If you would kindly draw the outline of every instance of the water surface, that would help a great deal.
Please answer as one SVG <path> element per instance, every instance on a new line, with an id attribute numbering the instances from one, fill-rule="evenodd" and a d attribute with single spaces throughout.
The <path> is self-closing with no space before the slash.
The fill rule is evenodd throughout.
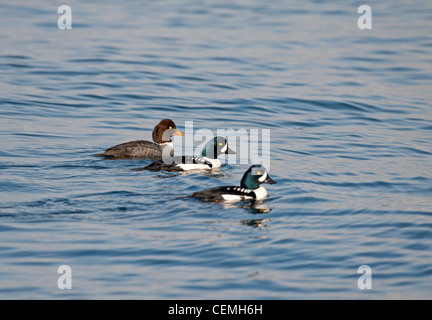
<path id="1" fill-rule="evenodd" d="M 58 30 L 57 3 L 40 0 L 27 3 L 0 3 L 0 297 L 4 299 L 426 299 L 432 298 L 432 165 L 431 161 L 432 7 L 429 1 L 380 2 L 372 4 L 373 30 L 357 29 L 357 7 L 364 3 L 332 1 L 179 1 L 94 1 L 87 3 L 69 1 L 73 14 L 72 30 Z M 268 186 L 269 197 L 261 204 L 241 203 L 231 206 L 204 203 L 184 197 L 196 191 L 220 185 L 238 184 L 249 164 L 229 163 L 216 172 L 180 174 L 141 172 L 130 170 L 148 164 L 148 160 L 104 160 L 91 155 L 118 143 L 138 139 L 150 139 L 153 126 L 162 118 L 172 118 L 182 130 L 187 121 L 193 121 L 194 130 L 241 129 L 271 129 L 271 175 L 279 184 Z M 57 267 L 66 264 L 73 269 L 73 290 L 59 291 Z M 357 268 L 363 264 L 372 267 L 373 289 L 359 290 Z M 183 141 L 176 137 L 176 150 L 182 151 Z"/>

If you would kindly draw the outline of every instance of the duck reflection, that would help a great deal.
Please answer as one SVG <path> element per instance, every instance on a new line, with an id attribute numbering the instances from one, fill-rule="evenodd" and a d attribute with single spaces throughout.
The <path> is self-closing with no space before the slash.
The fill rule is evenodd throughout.
<path id="1" fill-rule="evenodd" d="M 225 201 L 219 202 L 222 206 L 224 209 L 235 208 L 241 208 L 246 210 L 254 214 L 264 214 L 270 212 L 271 210 L 263 201 L 257 200 L 248 200 L 250 201 L 233 202 L 229 201 Z"/>
<path id="2" fill-rule="evenodd" d="M 169 178 L 191 175 L 198 173 L 203 176 L 218 178 L 225 179 L 229 176 L 220 170 L 220 168 L 213 168 L 215 169 L 205 171 L 201 170 L 176 171 L 163 171 L 159 174 L 157 174 L 153 177 L 162 179 Z M 145 170 L 142 167 L 138 168 L 134 168 L 128 170 L 130 171 L 143 171 Z"/>
<path id="3" fill-rule="evenodd" d="M 250 226 L 255 228 L 262 227 L 266 227 L 267 225 L 266 223 L 270 221 L 270 219 L 266 218 L 264 219 L 256 219 L 242 220 L 239 222 L 243 225 Z"/>
<path id="4" fill-rule="evenodd" d="M 269 213 L 272 209 L 266 205 L 263 201 L 255 200 L 248 200 L 240 202 L 220 202 L 221 206 L 225 209 L 234 208 L 240 208 L 248 211 L 249 213 L 257 215 L 265 214 Z M 239 220 L 240 224 L 256 228 L 262 227 L 266 227 L 267 223 L 271 221 L 269 218 L 260 218 L 256 219 L 251 219 Z"/>

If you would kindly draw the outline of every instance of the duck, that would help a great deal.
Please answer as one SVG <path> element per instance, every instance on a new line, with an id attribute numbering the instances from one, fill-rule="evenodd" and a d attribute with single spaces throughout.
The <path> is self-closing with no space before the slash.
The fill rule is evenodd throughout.
<path id="1" fill-rule="evenodd" d="M 115 159 L 135 159 L 140 158 L 157 160 L 174 156 L 174 148 L 172 140 L 172 136 L 182 136 L 184 134 L 178 130 L 175 123 L 170 119 L 162 119 L 154 128 L 152 134 L 152 138 L 154 142 L 145 140 L 137 140 L 124 143 L 106 149 L 103 153 L 95 154 L 97 156 Z"/>
<path id="2" fill-rule="evenodd" d="M 264 200 L 267 196 L 267 191 L 261 184 L 265 183 L 272 184 L 276 184 L 276 181 L 270 177 L 265 167 L 259 164 L 254 164 L 244 173 L 239 186 L 222 186 L 204 190 L 196 192 L 188 197 L 195 198 L 209 202 L 236 202 L 244 200 Z"/>
<path id="3" fill-rule="evenodd" d="M 227 140 L 221 136 L 217 136 L 208 141 L 202 150 L 200 157 L 186 156 L 178 156 L 166 158 L 162 160 L 156 161 L 150 164 L 145 167 L 136 169 L 137 170 L 142 170 L 159 171 L 163 170 L 170 171 L 179 171 L 202 170 L 208 170 L 221 167 L 221 162 L 218 158 L 219 155 L 224 154 L 235 154 L 235 151 L 229 148 Z"/>

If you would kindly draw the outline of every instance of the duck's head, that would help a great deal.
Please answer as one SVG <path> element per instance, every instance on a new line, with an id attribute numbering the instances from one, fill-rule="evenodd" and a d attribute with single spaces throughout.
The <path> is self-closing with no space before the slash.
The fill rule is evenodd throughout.
<path id="1" fill-rule="evenodd" d="M 276 180 L 275 182 L 272 178 L 271 179 L 266 169 L 261 165 L 252 165 L 245 173 L 242 178 L 241 183 L 241 187 L 243 188 L 252 189 L 256 189 L 263 183 L 276 184 Z"/>
<path id="2" fill-rule="evenodd" d="M 160 144 L 161 143 L 172 142 L 172 138 L 173 136 L 184 135 L 183 133 L 177 130 L 176 125 L 172 120 L 168 119 L 163 119 L 155 126 L 152 135 L 153 141 Z"/>
<path id="3" fill-rule="evenodd" d="M 218 136 L 210 140 L 204 147 L 201 152 L 201 156 L 204 157 L 212 159 L 216 159 L 220 154 L 235 154 L 235 152 L 228 147 L 228 143 L 226 139 L 222 137 Z"/>

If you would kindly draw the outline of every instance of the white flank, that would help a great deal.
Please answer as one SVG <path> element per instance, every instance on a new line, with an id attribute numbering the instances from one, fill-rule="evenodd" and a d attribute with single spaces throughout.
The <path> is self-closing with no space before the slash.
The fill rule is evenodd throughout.
<path id="1" fill-rule="evenodd" d="M 223 197 L 224 201 L 239 201 L 243 199 L 243 197 L 238 195 L 224 194 L 222 194 L 222 199 Z"/>
<path id="2" fill-rule="evenodd" d="M 217 168 L 221 167 L 221 161 L 218 159 L 211 159 L 204 157 L 202 158 L 205 159 L 207 161 L 212 163 L 212 168 Z"/>
<path id="3" fill-rule="evenodd" d="M 186 171 L 191 170 L 205 170 L 217 168 L 221 167 L 221 163 L 220 160 L 216 159 L 211 159 L 203 157 L 202 159 L 212 163 L 212 167 L 211 167 L 206 164 L 191 164 L 193 163 L 187 164 L 178 164 L 176 165 Z"/>
<path id="4" fill-rule="evenodd" d="M 186 171 L 189 170 L 202 170 L 211 169 L 208 165 L 202 164 L 178 164 L 176 165 Z"/>
<path id="5" fill-rule="evenodd" d="M 267 196 L 267 192 L 265 188 L 261 186 L 260 187 L 254 190 L 254 191 L 256 195 L 256 200 L 261 200 L 263 199 Z"/>

